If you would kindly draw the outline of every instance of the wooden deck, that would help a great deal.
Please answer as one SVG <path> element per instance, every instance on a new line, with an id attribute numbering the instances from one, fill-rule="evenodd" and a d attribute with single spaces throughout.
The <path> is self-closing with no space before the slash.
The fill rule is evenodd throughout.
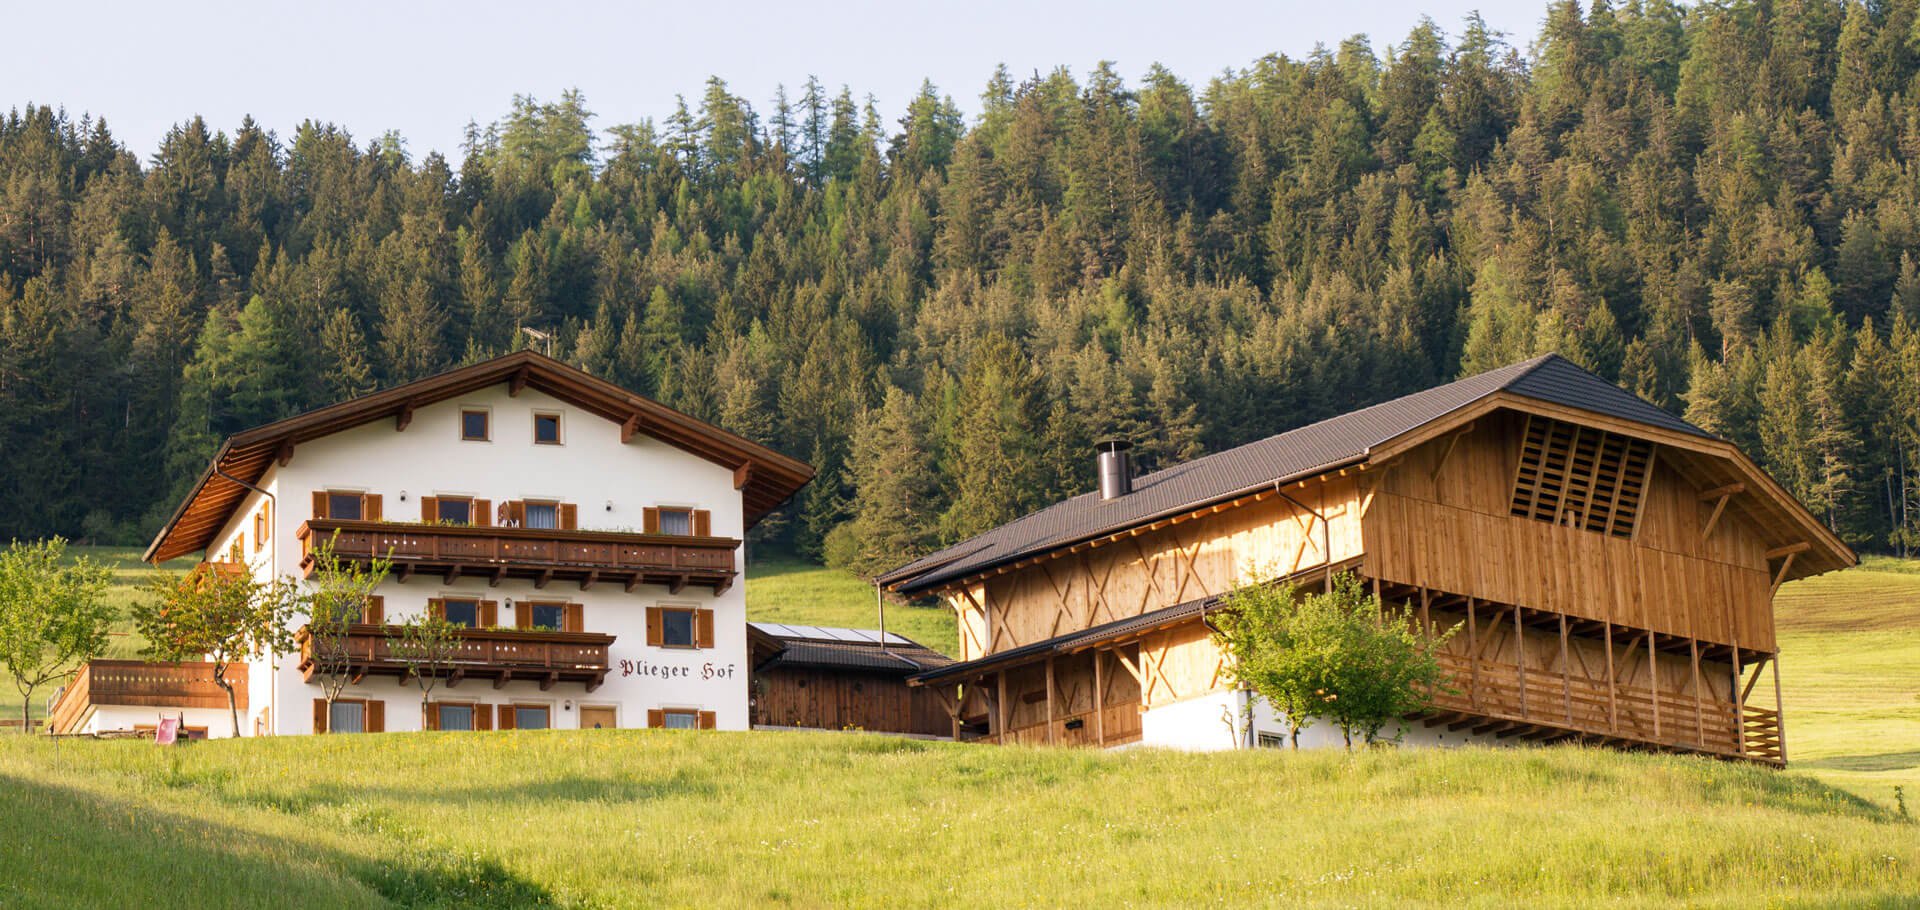
<path id="1" fill-rule="evenodd" d="M 448 584 L 461 577 L 481 577 L 496 585 L 507 578 L 531 579 L 539 589 L 554 581 L 577 582 L 584 591 L 599 583 L 620 584 L 629 592 L 641 584 L 659 584 L 676 594 L 689 584 L 709 587 L 717 594 L 727 590 L 738 576 L 735 560 L 738 539 L 615 532 L 413 524 L 312 518 L 296 531 L 302 545 L 302 569 L 310 574 L 316 569 L 315 548 L 330 540 L 336 554 L 346 560 L 369 561 L 378 556 L 392 561 L 394 576 L 403 582 L 416 573 L 441 575 Z"/>
<path id="2" fill-rule="evenodd" d="M 459 651 L 450 662 L 446 685 L 451 688 L 468 678 L 491 680 L 497 689 L 514 680 L 537 681 L 543 691 L 560 682 L 584 684 L 589 693 L 601 686 L 609 670 L 609 650 L 616 637 L 594 633 L 483 629 L 461 629 Z M 347 670 L 355 682 L 369 675 L 395 676 L 403 686 L 411 679 L 409 666 L 394 655 L 392 643 L 400 634 L 398 626 L 355 624 L 349 628 L 347 647 Z M 310 627 L 303 627 L 295 636 L 302 652 L 299 668 L 309 683 L 322 669 Z"/>
<path id="3" fill-rule="evenodd" d="M 96 705 L 171 708 L 228 708 L 227 693 L 213 682 L 213 664 L 205 662 L 153 662 L 118 660 L 95 660 L 82 667 L 51 704 L 46 727 L 53 734 L 71 733 L 83 725 Z M 235 705 L 243 711 L 248 707 L 247 675 L 244 666 L 229 667 L 228 677 L 234 688 Z"/>

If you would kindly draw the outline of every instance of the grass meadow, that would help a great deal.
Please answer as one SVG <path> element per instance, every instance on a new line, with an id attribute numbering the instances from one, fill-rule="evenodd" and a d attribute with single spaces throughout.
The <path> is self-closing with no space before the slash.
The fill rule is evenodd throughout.
<path id="1" fill-rule="evenodd" d="M 1633 755 L 1580 747 L 1189 755 L 1149 750 L 1110 752 L 971 746 L 849 734 L 542 731 L 220 741 L 162 750 L 148 744 L 0 736 L 0 908 L 149 906 L 161 891 L 173 902 L 210 907 L 1064 906 L 1905 907 L 1920 901 L 1920 827 L 1896 808 L 1894 786 L 1920 801 L 1920 563 L 1874 559 L 1856 570 L 1788 585 L 1778 597 L 1791 768 L 1784 772 L 1694 757 Z M 749 568 L 748 595 L 755 620 L 873 627 L 873 589 L 858 579 L 790 560 L 763 560 Z M 939 609 L 889 606 L 888 628 L 937 648 L 953 648 L 952 621 Z M 125 562 L 114 597 L 129 600 L 143 573 L 133 551 L 94 551 L 95 558 Z M 116 657 L 139 650 L 131 634 L 115 638 Z"/>

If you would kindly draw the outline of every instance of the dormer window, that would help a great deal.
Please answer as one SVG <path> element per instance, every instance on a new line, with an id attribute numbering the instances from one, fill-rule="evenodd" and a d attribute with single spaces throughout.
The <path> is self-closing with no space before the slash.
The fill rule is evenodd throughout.
<path id="1" fill-rule="evenodd" d="M 461 417 L 462 439 L 466 441 L 490 441 L 490 412 L 482 408 L 468 408 L 462 410 Z"/>
<path id="2" fill-rule="evenodd" d="M 561 416 L 557 413 L 534 413 L 534 440 L 535 444 L 552 445 L 562 445 L 562 437 Z"/>

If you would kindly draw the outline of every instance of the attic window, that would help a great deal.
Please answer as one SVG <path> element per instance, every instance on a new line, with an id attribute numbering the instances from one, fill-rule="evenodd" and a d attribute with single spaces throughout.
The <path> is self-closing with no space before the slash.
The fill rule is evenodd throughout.
<path id="1" fill-rule="evenodd" d="M 1632 537 L 1654 450 L 1650 442 L 1558 420 L 1529 415 L 1522 442 L 1511 502 L 1511 515 L 1623 537 Z"/>

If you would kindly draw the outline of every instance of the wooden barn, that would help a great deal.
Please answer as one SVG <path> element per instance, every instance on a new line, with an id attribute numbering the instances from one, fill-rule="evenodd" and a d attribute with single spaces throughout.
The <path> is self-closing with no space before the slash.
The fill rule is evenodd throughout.
<path id="1" fill-rule="evenodd" d="M 951 735 L 951 720 L 935 690 L 908 687 L 908 677 L 952 664 L 952 659 L 894 633 L 754 622 L 748 624 L 751 677 L 751 709 L 754 727 L 868 731 L 947 737 Z"/>
<path id="2" fill-rule="evenodd" d="M 1783 763 L 1787 756 L 1771 598 L 1783 582 L 1854 565 L 1855 555 L 1738 448 L 1551 354 L 1454 382 L 1137 478 L 1131 477 L 1124 443 L 1102 446 L 1100 491 L 1077 496 L 902 567 L 880 578 L 897 595 L 937 595 L 955 613 L 961 661 L 914 676 L 912 683 L 940 692 L 955 736 L 1000 742 L 1157 743 L 1193 748 L 1228 748 L 1275 742 L 1282 721 L 1229 684 L 1223 654 L 1208 635 L 1207 612 L 1239 585 L 1288 577 L 1315 582 L 1334 570 L 1353 570 L 1386 599 L 1409 604 L 1428 630 L 1461 625 L 1442 657 L 1458 691 L 1396 732 L 1408 742 L 1570 739 Z"/>

